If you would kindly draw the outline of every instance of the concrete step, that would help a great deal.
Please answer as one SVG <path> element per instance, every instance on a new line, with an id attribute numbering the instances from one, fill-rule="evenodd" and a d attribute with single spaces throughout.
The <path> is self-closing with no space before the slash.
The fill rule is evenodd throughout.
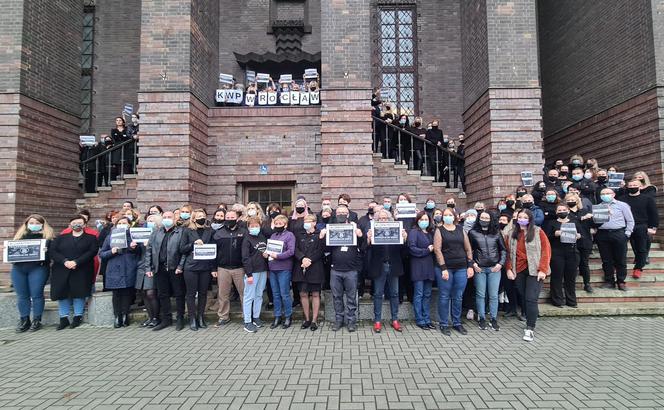
<path id="1" fill-rule="evenodd" d="M 642 302 L 646 301 L 657 302 L 664 302 L 664 287 L 640 287 L 627 285 L 627 291 L 621 291 L 617 289 L 604 289 L 597 287 L 593 288 L 593 293 L 587 293 L 583 291 L 577 291 L 576 296 L 581 304 L 586 298 L 588 302 Z M 542 303 L 548 301 L 550 297 L 550 290 L 548 287 L 541 290 L 539 299 Z"/>
<path id="2" fill-rule="evenodd" d="M 558 316 L 603 316 L 632 315 L 664 315 L 664 302 L 643 302 L 635 303 L 631 302 L 623 303 L 616 302 L 612 303 L 606 303 L 597 302 L 593 303 L 579 303 L 577 308 L 563 307 L 565 308 L 559 308 L 549 304 L 539 304 L 539 310 L 540 316 L 545 316 L 549 317 Z"/>
<path id="3" fill-rule="evenodd" d="M 95 198 L 99 196 L 99 194 L 97 193 L 85 193 L 83 194 L 84 198 Z"/>
<path id="4" fill-rule="evenodd" d="M 112 191 L 112 187 L 101 186 L 96 189 L 100 192 L 108 192 Z"/>
<path id="5" fill-rule="evenodd" d="M 435 177 L 431 176 L 420 176 L 420 180 L 423 182 L 433 182 L 435 179 Z"/>
<path id="6" fill-rule="evenodd" d="M 115 181 L 111 181 L 111 186 L 114 186 L 125 185 L 125 181 L 123 180 L 117 180 Z"/>
<path id="7" fill-rule="evenodd" d="M 126 174 L 122 177 L 125 179 L 135 179 L 137 178 L 137 174 Z"/>
<path id="8" fill-rule="evenodd" d="M 407 172 L 407 176 L 408 175 L 420 176 L 421 175 L 421 171 L 415 170 L 408 170 Z"/>

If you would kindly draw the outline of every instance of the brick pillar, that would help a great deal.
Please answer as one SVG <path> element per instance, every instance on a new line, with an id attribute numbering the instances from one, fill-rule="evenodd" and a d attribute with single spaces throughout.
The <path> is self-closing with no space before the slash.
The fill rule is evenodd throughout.
<path id="1" fill-rule="evenodd" d="M 321 2 L 322 89 L 321 94 L 321 195 L 335 198 L 341 193 L 348 193 L 352 198 L 351 207 L 358 211 L 366 208 L 365 204 L 373 198 L 372 163 L 372 142 L 369 101 L 371 97 L 370 68 L 370 0 L 334 0 Z"/>
<path id="2" fill-rule="evenodd" d="M 137 200 L 142 209 L 154 203 L 162 204 L 171 209 L 190 202 L 195 208 L 207 205 L 208 185 L 207 167 L 210 150 L 207 137 L 208 107 L 212 102 L 217 83 L 219 6 L 216 0 L 173 0 L 166 3 L 159 1 L 143 1 L 142 8 L 140 84 L 139 101 L 141 115 L 141 137 L 139 152 Z"/>
<path id="3" fill-rule="evenodd" d="M 524 170 L 532 171 L 536 180 L 541 176 L 543 164 L 541 97 L 539 77 L 536 12 L 536 0 L 522 0 L 507 2 L 495 0 L 471 0 L 462 2 L 462 24 L 464 111 L 463 118 L 466 137 L 466 182 L 469 205 L 480 200 L 489 202 L 487 206 L 493 206 L 497 199 L 515 191 L 516 187 L 521 184 L 520 172 Z"/>

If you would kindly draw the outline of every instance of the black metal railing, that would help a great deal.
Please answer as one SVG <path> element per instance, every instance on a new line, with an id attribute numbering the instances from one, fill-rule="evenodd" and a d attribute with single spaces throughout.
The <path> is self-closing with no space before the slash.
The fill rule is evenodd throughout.
<path id="1" fill-rule="evenodd" d="M 447 188 L 458 188 L 464 177 L 464 158 L 455 152 L 444 146 L 435 144 L 423 137 L 415 134 L 403 128 L 391 124 L 380 118 L 372 117 L 373 123 L 373 153 L 381 153 L 384 159 L 394 159 L 396 164 L 408 164 L 408 170 L 420 170 L 423 176 L 433 176 L 436 182 L 445 182 Z"/>
<path id="2" fill-rule="evenodd" d="M 136 172 L 138 148 L 137 141 L 133 139 L 123 142 L 81 161 L 81 168 L 84 179 L 84 186 L 83 188 L 86 193 L 95 193 L 99 191 L 99 187 L 104 186 L 110 186 L 112 181 L 124 178 L 125 174 L 132 174 Z M 92 170 L 92 164 L 94 164 L 94 170 Z"/>

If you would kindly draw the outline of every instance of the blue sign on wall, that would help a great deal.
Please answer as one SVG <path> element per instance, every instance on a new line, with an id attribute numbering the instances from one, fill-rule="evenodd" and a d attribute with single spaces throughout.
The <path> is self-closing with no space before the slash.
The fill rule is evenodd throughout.
<path id="1" fill-rule="evenodd" d="M 265 164 L 260 164 L 259 166 L 259 170 L 261 175 L 267 175 L 268 173 L 268 166 Z"/>

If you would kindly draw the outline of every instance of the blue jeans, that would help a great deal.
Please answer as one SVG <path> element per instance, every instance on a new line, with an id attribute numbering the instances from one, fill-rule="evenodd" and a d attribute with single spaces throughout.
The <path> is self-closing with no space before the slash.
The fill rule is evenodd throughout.
<path id="1" fill-rule="evenodd" d="M 11 274 L 11 278 L 13 286 L 17 295 L 17 307 L 21 318 L 29 317 L 32 307 L 33 317 L 41 317 L 43 313 L 45 304 L 44 293 L 44 289 L 48 275 L 47 267 L 28 263 L 17 263 L 12 266 Z"/>
<path id="2" fill-rule="evenodd" d="M 455 326 L 461 325 L 462 300 L 467 280 L 467 272 L 466 268 L 454 270 L 448 269 L 449 276 L 447 281 L 442 279 L 442 271 L 437 267 L 436 276 L 439 292 L 439 298 L 438 305 L 440 326 L 448 327 L 450 312 L 450 303 L 451 305 L 452 325 Z"/>
<path id="3" fill-rule="evenodd" d="M 399 302 L 398 298 L 399 292 L 399 277 L 393 276 L 389 270 L 381 272 L 381 275 L 373 279 L 373 293 L 374 315 L 374 322 L 380 322 L 382 318 L 382 306 L 384 294 L 385 294 L 386 282 L 388 283 L 388 296 L 390 303 L 390 308 L 392 321 L 398 320 L 398 314 Z"/>
<path id="4" fill-rule="evenodd" d="M 289 319 L 292 315 L 292 298 L 290 292 L 291 277 L 292 273 L 291 271 L 284 270 L 280 271 L 270 271 L 269 279 L 273 296 L 274 310 L 274 317 L 281 317 L 283 312 L 283 316 Z"/>
<path id="5" fill-rule="evenodd" d="M 476 305 L 477 312 L 480 319 L 485 319 L 486 307 L 485 309 L 486 294 L 488 291 L 489 299 L 489 306 L 491 319 L 496 319 L 498 311 L 498 293 L 500 282 L 501 272 L 491 272 L 491 268 L 482 268 L 480 273 L 475 274 Z"/>
<path id="6" fill-rule="evenodd" d="M 69 299 L 58 300 L 59 314 L 61 318 L 65 317 L 69 317 L 70 309 L 73 303 L 74 316 L 83 316 L 84 312 L 85 304 L 85 298 L 75 298 Z"/>
<path id="7" fill-rule="evenodd" d="M 253 284 L 247 284 L 247 276 L 245 276 L 244 281 L 243 304 L 243 315 L 245 323 L 251 323 L 254 318 L 259 319 L 263 300 L 263 293 L 266 286 L 267 278 L 267 272 L 255 272 L 252 274 L 253 278 Z"/>
<path id="8" fill-rule="evenodd" d="M 430 311 L 430 304 L 432 289 L 432 281 L 427 280 L 423 281 L 413 281 L 414 289 L 413 306 L 416 323 L 418 325 L 426 325 L 431 324 Z"/>

